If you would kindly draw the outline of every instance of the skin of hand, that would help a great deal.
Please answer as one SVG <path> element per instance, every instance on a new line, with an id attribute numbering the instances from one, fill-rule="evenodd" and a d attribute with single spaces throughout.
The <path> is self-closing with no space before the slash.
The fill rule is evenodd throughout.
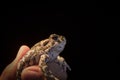
<path id="1" fill-rule="evenodd" d="M 31 49 L 27 46 L 25 45 L 24 45 L 22 46 L 21 46 L 16 57 L 12 62 L 12 63 L 9 64 L 3 71 L 0 77 L 0 80 L 16 80 L 16 76 L 17 64 L 20 60 L 27 52 L 27 51 Z M 26 68 L 22 71 L 21 78 L 23 80 L 47 80 L 43 74 L 40 68 L 38 67 L 40 66 L 35 65 L 33 66 L 31 66 Z M 54 63 L 49 64 L 57 68 L 56 71 L 54 71 L 56 74 L 61 75 L 59 76 L 62 80 L 66 80 L 67 76 L 66 72 L 61 72 L 61 70 L 59 66 Z M 61 76 L 62 76 L 61 78 L 60 76 Z"/>

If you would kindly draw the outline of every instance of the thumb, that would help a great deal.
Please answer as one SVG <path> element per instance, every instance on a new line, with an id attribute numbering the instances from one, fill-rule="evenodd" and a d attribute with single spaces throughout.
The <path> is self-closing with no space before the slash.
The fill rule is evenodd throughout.
<path id="1" fill-rule="evenodd" d="M 38 67 L 40 66 L 31 66 L 26 68 L 22 71 L 22 72 L 21 76 L 22 80 L 46 80 L 40 68 Z"/>

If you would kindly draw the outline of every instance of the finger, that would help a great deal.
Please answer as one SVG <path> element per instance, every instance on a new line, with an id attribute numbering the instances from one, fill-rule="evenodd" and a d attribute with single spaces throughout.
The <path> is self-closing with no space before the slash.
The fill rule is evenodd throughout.
<path id="1" fill-rule="evenodd" d="M 22 80 L 45 80 L 45 78 L 41 70 L 38 66 L 30 66 L 32 67 L 25 68 L 22 72 L 21 76 Z"/>
<path id="2" fill-rule="evenodd" d="M 15 59 L 16 63 L 17 62 L 27 53 L 30 49 L 28 46 L 24 45 L 22 46 L 21 46 Z"/>
<path id="3" fill-rule="evenodd" d="M 24 56 L 29 49 L 29 47 L 28 47 L 24 45 L 25 46 L 21 46 L 18 52 L 17 56 L 14 61 L 7 66 L 4 70 L 1 75 L 0 80 L 15 80 L 16 73 L 17 65 L 18 61 L 23 57 L 23 54 Z"/>
<path id="4" fill-rule="evenodd" d="M 11 63 L 11 68 L 13 69 L 13 73 L 16 74 L 17 66 L 18 63 L 23 56 L 29 51 L 29 47 L 25 45 L 21 46 L 14 61 Z"/>

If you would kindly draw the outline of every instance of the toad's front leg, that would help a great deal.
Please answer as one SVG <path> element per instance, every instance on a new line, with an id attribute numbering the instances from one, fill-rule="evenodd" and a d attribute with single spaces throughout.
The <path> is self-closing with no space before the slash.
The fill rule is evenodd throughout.
<path id="1" fill-rule="evenodd" d="M 60 80 L 52 74 L 51 69 L 50 71 L 47 64 L 49 61 L 49 56 L 46 54 L 42 54 L 44 55 L 41 55 L 39 63 L 39 66 L 43 72 L 43 73 L 47 79 L 48 80 Z"/>
<path id="2" fill-rule="evenodd" d="M 64 58 L 60 56 L 59 55 L 55 61 L 55 63 L 56 63 L 63 68 L 63 69 L 66 73 L 67 67 L 71 72 L 71 68 L 70 67 L 64 59 Z"/>

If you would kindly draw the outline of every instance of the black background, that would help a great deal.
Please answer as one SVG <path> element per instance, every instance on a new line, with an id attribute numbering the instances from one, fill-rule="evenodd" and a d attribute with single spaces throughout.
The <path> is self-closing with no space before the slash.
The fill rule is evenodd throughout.
<path id="1" fill-rule="evenodd" d="M 3 8 L 1 19 L 0 40 L 1 38 L 0 45 L 1 43 L 0 50 L 0 74 L 6 66 L 11 62 L 13 61 L 21 45 L 27 45 L 31 47 L 37 42 L 48 37 L 49 37 L 49 35 L 53 33 L 60 34 L 65 36 L 67 40 L 67 44 L 64 51 L 60 54 L 60 55 L 64 57 L 72 69 L 72 71 L 68 71 L 68 80 L 73 80 L 85 78 L 93 79 L 95 74 L 95 70 L 96 58 L 96 28 L 95 30 L 96 25 L 96 21 L 95 10 L 93 5 L 89 5 L 85 3 L 74 6 L 72 5 L 64 7 L 62 6 L 54 6 L 52 7 L 47 4 L 26 4 L 22 5 L 19 7 L 18 5 L 14 6 L 7 6 L 7 8 Z"/>

